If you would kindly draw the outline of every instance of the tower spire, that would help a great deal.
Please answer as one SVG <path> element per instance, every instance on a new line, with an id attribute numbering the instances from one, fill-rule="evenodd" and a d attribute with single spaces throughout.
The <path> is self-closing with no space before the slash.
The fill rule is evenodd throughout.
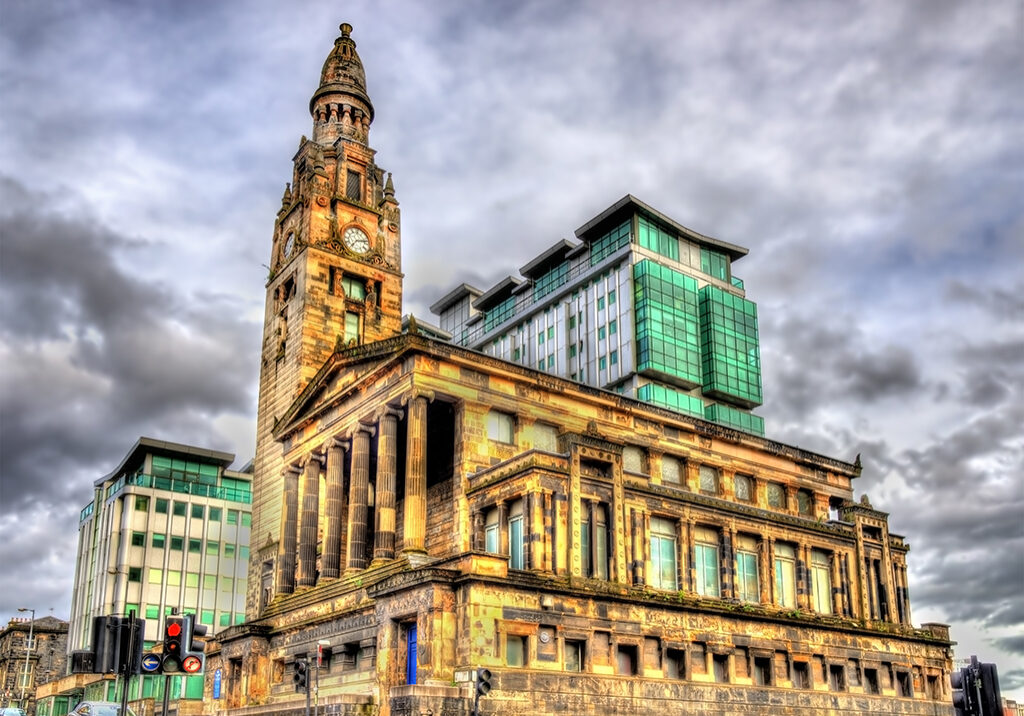
<path id="1" fill-rule="evenodd" d="M 351 37 L 352 26 L 344 22 L 339 28 L 341 33 L 324 63 L 319 84 L 310 101 L 310 111 L 314 121 L 313 140 L 325 145 L 331 144 L 339 137 L 349 138 L 362 144 L 367 144 L 369 128 L 374 116 L 374 110 L 367 91 L 365 73 L 362 62 L 356 50 L 356 44 Z"/>

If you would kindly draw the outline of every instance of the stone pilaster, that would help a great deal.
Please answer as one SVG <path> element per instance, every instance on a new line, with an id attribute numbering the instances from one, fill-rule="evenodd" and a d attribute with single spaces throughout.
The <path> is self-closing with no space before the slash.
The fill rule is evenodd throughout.
<path id="1" fill-rule="evenodd" d="M 370 454 L 370 439 L 375 429 L 371 426 L 361 424 L 355 430 L 352 440 L 352 455 L 351 488 L 349 502 L 347 571 L 361 570 L 367 566 L 366 552 L 367 548 L 366 542 L 368 526 L 368 494 Z"/>
<path id="2" fill-rule="evenodd" d="M 409 399 L 407 406 L 407 436 L 406 459 L 403 538 L 403 552 L 425 552 L 426 515 L 427 429 L 427 398 L 423 395 L 415 395 Z"/>
<path id="3" fill-rule="evenodd" d="M 396 466 L 397 454 L 396 445 L 397 423 L 402 413 L 391 408 L 384 408 L 380 414 L 378 427 L 379 431 L 377 458 L 375 529 L 373 557 L 374 562 L 390 560 L 395 557 L 396 497 Z"/>
<path id="4" fill-rule="evenodd" d="M 288 594 L 294 592 L 295 580 L 296 550 L 298 522 L 298 480 L 299 468 L 294 465 L 285 470 L 283 482 L 284 498 L 284 511 L 282 531 L 278 555 L 278 575 L 276 593 L 281 594 Z"/>
<path id="5" fill-rule="evenodd" d="M 316 565 L 318 538 L 319 500 L 319 486 L 321 467 L 320 455 L 310 454 L 305 461 L 302 489 L 302 505 L 299 530 L 297 586 L 314 586 L 316 582 Z"/>
<path id="6" fill-rule="evenodd" d="M 326 459 L 326 517 L 327 521 L 324 539 L 321 576 L 325 578 L 338 578 L 341 574 L 341 550 L 344 521 L 343 507 L 344 499 L 343 473 L 346 442 L 335 439 L 328 444 Z"/>

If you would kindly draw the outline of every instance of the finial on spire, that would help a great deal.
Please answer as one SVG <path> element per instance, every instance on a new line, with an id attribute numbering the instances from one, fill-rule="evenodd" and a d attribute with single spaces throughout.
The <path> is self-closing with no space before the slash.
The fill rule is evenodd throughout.
<path id="1" fill-rule="evenodd" d="M 395 193 L 391 172 L 388 172 L 385 186 L 384 191 L 384 195 L 389 198 L 393 198 Z"/>
<path id="2" fill-rule="evenodd" d="M 342 23 L 339 27 L 342 37 L 349 37 L 353 29 L 351 25 L 347 23 Z"/>

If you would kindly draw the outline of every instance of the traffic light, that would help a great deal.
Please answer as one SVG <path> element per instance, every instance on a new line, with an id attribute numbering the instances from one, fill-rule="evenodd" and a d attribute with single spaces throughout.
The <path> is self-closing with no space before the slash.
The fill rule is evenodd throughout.
<path id="1" fill-rule="evenodd" d="M 185 618 L 180 616 L 167 616 L 165 622 L 165 631 L 163 649 L 163 657 L 162 668 L 164 672 L 176 672 L 181 670 L 185 638 Z"/>
<path id="2" fill-rule="evenodd" d="M 980 704 L 982 716 L 1001 716 L 1003 712 L 1001 693 L 999 685 L 996 665 L 991 663 L 979 663 L 978 668 L 980 687 Z"/>
<path id="3" fill-rule="evenodd" d="M 974 676 L 973 671 L 970 667 L 951 671 L 950 678 L 952 690 L 952 699 L 956 716 L 980 716 L 979 712 L 974 708 L 974 697 L 976 689 L 974 683 Z"/>
<path id="4" fill-rule="evenodd" d="M 293 680 L 296 692 L 303 692 L 307 691 L 309 687 L 308 670 L 308 662 L 305 655 L 296 659 L 294 666 Z"/>
<path id="5" fill-rule="evenodd" d="M 476 676 L 476 691 L 479 696 L 484 696 L 488 694 L 492 687 L 490 680 L 492 675 L 488 669 L 482 667 L 477 669 Z"/>
<path id="6" fill-rule="evenodd" d="M 183 671 L 189 674 L 198 674 L 203 672 L 205 665 L 205 657 L 204 653 L 207 643 L 203 640 L 208 630 L 205 625 L 195 623 L 195 614 L 185 614 L 182 619 L 180 664 Z"/>

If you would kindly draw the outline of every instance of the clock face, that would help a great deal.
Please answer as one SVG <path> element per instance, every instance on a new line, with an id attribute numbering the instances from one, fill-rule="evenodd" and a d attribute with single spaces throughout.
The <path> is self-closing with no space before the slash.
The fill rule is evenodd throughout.
<path id="1" fill-rule="evenodd" d="M 290 232 L 287 237 L 284 248 L 285 257 L 290 257 L 294 249 L 295 240 L 295 236 L 293 232 Z"/>
<path id="2" fill-rule="evenodd" d="M 368 236 L 360 229 L 356 227 L 351 227 L 345 230 L 343 238 L 345 245 L 351 250 L 360 254 L 367 252 L 370 248 Z"/>

